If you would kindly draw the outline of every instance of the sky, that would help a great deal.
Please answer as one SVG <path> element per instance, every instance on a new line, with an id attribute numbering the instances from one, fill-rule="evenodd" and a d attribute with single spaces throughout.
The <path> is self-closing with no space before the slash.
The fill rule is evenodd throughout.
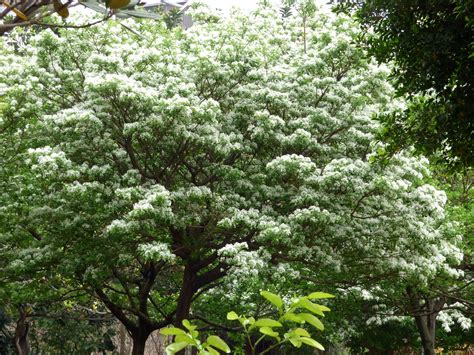
<path id="1" fill-rule="evenodd" d="M 226 12 L 231 8 L 235 6 L 235 7 L 239 7 L 244 10 L 251 10 L 256 7 L 259 0 L 190 0 L 190 2 L 198 1 L 203 2 L 207 4 L 211 7 L 220 9 Z M 148 4 L 153 3 L 160 3 L 160 0 L 142 0 Z M 316 3 L 323 5 L 327 3 L 327 0 L 317 0 Z M 276 3 L 281 3 L 281 0 L 270 0 Z M 170 0 L 173 1 L 178 1 L 176 0 Z"/>

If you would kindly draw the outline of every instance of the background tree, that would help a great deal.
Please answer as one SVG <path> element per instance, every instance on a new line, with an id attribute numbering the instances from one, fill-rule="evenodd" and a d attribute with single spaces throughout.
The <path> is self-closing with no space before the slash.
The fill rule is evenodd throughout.
<path id="1" fill-rule="evenodd" d="M 386 1 L 382 0 L 350 1 L 332 1 L 337 5 L 335 9 L 353 13 L 363 29 L 360 40 L 370 55 L 375 56 L 379 62 L 388 63 L 392 66 L 392 75 L 399 94 L 408 98 L 408 104 L 405 110 L 381 117 L 385 127 L 383 138 L 392 152 L 414 144 L 417 151 L 461 169 L 472 166 L 474 161 L 474 152 L 472 142 L 474 138 L 474 89 L 472 79 L 474 75 L 474 20 L 472 16 L 474 12 L 474 2 L 453 0 L 425 1 Z"/>

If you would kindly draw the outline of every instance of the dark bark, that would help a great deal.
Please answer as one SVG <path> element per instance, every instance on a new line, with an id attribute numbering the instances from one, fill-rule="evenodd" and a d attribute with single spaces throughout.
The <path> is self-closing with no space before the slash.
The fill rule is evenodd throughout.
<path id="1" fill-rule="evenodd" d="M 14 337 L 14 345 L 16 354 L 21 355 L 28 355 L 30 352 L 30 348 L 28 339 L 28 335 L 30 326 L 27 316 L 23 308 L 20 308 L 20 316 L 16 324 L 15 332 Z"/>
<path id="2" fill-rule="evenodd" d="M 143 355 L 145 351 L 146 341 L 148 337 L 149 336 L 143 337 L 145 336 L 138 336 L 136 337 L 132 337 L 133 342 L 132 355 Z"/>
<path id="3" fill-rule="evenodd" d="M 191 265 L 186 265 L 183 275 L 183 279 L 181 291 L 179 296 L 176 310 L 175 321 L 174 323 L 176 327 L 182 328 L 182 321 L 187 318 L 188 318 L 193 297 L 196 291 L 196 279 L 197 277 L 196 272 Z"/>
<path id="4" fill-rule="evenodd" d="M 420 336 L 422 344 L 423 350 L 424 355 L 435 355 L 435 333 L 436 319 L 438 312 L 425 315 L 415 315 L 415 319 L 416 323 Z"/>
<path id="5" fill-rule="evenodd" d="M 424 355 L 435 355 L 435 341 L 436 319 L 439 313 L 443 308 L 446 302 L 446 298 L 444 297 L 431 298 L 427 297 L 423 297 L 415 291 L 412 287 L 407 287 L 407 293 L 410 298 L 410 301 L 412 305 L 412 313 L 420 335 Z"/>
<path id="6" fill-rule="evenodd" d="M 132 355 L 143 355 L 145 350 L 147 340 L 150 335 L 154 329 L 149 326 L 146 322 L 139 320 L 137 328 L 131 333 L 133 344 L 132 351 Z"/>

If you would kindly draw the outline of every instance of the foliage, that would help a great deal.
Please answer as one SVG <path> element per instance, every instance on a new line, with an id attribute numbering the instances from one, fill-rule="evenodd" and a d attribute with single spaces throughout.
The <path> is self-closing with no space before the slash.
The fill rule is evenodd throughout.
<path id="1" fill-rule="evenodd" d="M 331 294 L 320 292 L 314 292 L 305 297 L 293 298 L 288 306 L 281 297 L 268 291 L 261 291 L 260 295 L 277 308 L 279 318 L 259 318 L 240 316 L 232 310 L 227 315 L 227 319 L 231 321 L 238 320 L 243 328 L 243 342 L 247 341 L 250 348 L 251 354 L 264 354 L 287 343 L 299 348 L 304 344 L 324 351 L 324 347 L 318 342 L 312 338 L 310 333 L 306 329 L 302 328 L 302 324 L 307 323 L 319 330 L 324 330 L 323 323 L 313 314 L 324 317 L 324 312 L 331 310 L 325 306 L 314 303 L 310 300 L 317 299 L 333 298 Z M 179 328 L 165 328 L 160 331 L 165 335 L 174 335 L 174 342 L 167 347 L 167 353 L 173 354 L 189 346 L 196 347 L 201 355 L 214 354 L 219 354 L 217 349 L 229 354 L 230 348 L 222 339 L 216 336 L 209 336 L 206 342 L 201 344 L 196 326 L 191 325 L 189 321 L 183 320 L 183 326 L 189 331 L 187 332 Z M 261 351 L 257 351 L 259 343 L 268 337 L 272 340 L 273 344 Z M 254 342 L 252 336 L 253 332 L 258 332 L 258 339 Z M 281 334 L 279 329 L 284 327 L 286 331 Z"/>
<path id="2" fill-rule="evenodd" d="M 110 319 L 104 319 L 100 317 L 89 317 L 84 313 L 82 318 L 70 318 L 74 314 L 70 312 L 64 314 L 56 319 L 52 319 L 47 317 L 41 317 L 37 319 L 32 323 L 31 340 L 31 347 L 34 353 L 69 354 L 89 354 L 93 352 L 107 351 L 111 351 L 115 349 L 111 339 L 115 334 L 114 323 Z"/>
<path id="3" fill-rule="evenodd" d="M 167 346 L 166 350 L 167 354 L 174 354 L 184 349 L 189 346 L 191 347 L 195 347 L 200 355 L 208 355 L 219 354 L 219 349 L 225 353 L 230 353 L 230 349 L 226 342 L 216 335 L 210 335 L 205 342 L 201 342 L 199 338 L 199 331 L 196 330 L 197 326 L 193 325 L 187 320 L 183 320 L 182 324 L 187 331 L 180 328 L 165 328 L 160 331 L 161 334 L 174 336 L 174 342 Z"/>
<path id="4" fill-rule="evenodd" d="M 11 320 L 10 319 L 6 313 L 3 308 L 0 308 L 0 353 L 4 354 L 8 354 L 12 352 L 11 346 L 12 344 L 12 340 L 8 331 L 7 328 Z"/>
<path id="5" fill-rule="evenodd" d="M 160 23 L 127 21 L 129 32 L 115 21 L 76 31 L 44 30 L 17 48 L 5 45 L 0 82 L 5 85 L 2 101 L 0 139 L 4 148 L 0 153 L 0 226 L 2 281 L 24 300 L 48 289 L 49 282 L 57 277 L 64 290 L 76 289 L 100 300 L 127 328 L 138 345 L 154 330 L 173 324 L 179 325 L 194 312 L 208 319 L 217 313 L 207 308 L 206 301 L 232 303 L 241 315 L 254 307 L 257 289 L 270 288 L 278 293 L 285 288 L 317 287 L 319 283 L 338 285 L 348 281 L 362 284 L 375 279 L 389 290 L 407 282 L 425 285 L 435 274 L 455 272 L 451 265 L 462 260 L 457 238 L 445 221 L 445 194 L 423 180 L 429 175 L 426 161 L 400 153 L 386 165 L 373 160 L 378 147 L 371 144 L 379 127 L 372 115 L 391 110 L 392 89 L 387 82 L 386 71 L 366 60 L 364 52 L 352 45 L 359 32 L 348 18 L 316 14 L 307 18 L 303 33 L 298 13 L 283 20 L 275 9 L 262 7 L 249 16 L 235 13 L 225 20 L 195 12 L 196 24 L 187 31 L 177 28 L 170 31 Z"/>
<path id="6" fill-rule="evenodd" d="M 418 151 L 456 167 L 472 166 L 474 159 L 473 141 L 474 89 L 472 79 L 474 75 L 474 20 L 472 16 L 474 9 L 474 2 L 457 0 L 415 1 L 386 1 L 380 0 L 358 1 L 336 1 L 339 10 L 354 12 L 357 19 L 364 29 L 360 38 L 369 54 L 373 55 L 381 62 L 393 64 L 392 74 L 399 93 L 410 97 L 407 109 L 383 118 L 386 129 L 382 137 L 388 141 L 391 150 L 414 145 Z"/>

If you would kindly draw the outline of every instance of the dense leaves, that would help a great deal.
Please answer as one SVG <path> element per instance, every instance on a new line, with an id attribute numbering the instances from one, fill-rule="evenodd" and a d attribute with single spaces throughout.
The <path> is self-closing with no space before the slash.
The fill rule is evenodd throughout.
<path id="1" fill-rule="evenodd" d="M 441 0 L 431 1 L 395 1 L 370 0 L 366 1 L 336 1 L 342 10 L 353 11 L 364 29 L 362 41 L 370 54 L 375 56 L 381 62 L 393 64 L 393 75 L 399 93 L 410 97 L 408 107 L 405 111 L 385 117 L 386 130 L 383 135 L 393 150 L 413 145 L 421 152 L 440 159 L 453 167 L 473 166 L 474 154 L 472 142 L 474 138 L 474 126 L 472 118 L 474 114 L 474 88 L 472 80 L 474 76 L 474 20 L 472 16 L 474 9 L 474 1 Z"/>

